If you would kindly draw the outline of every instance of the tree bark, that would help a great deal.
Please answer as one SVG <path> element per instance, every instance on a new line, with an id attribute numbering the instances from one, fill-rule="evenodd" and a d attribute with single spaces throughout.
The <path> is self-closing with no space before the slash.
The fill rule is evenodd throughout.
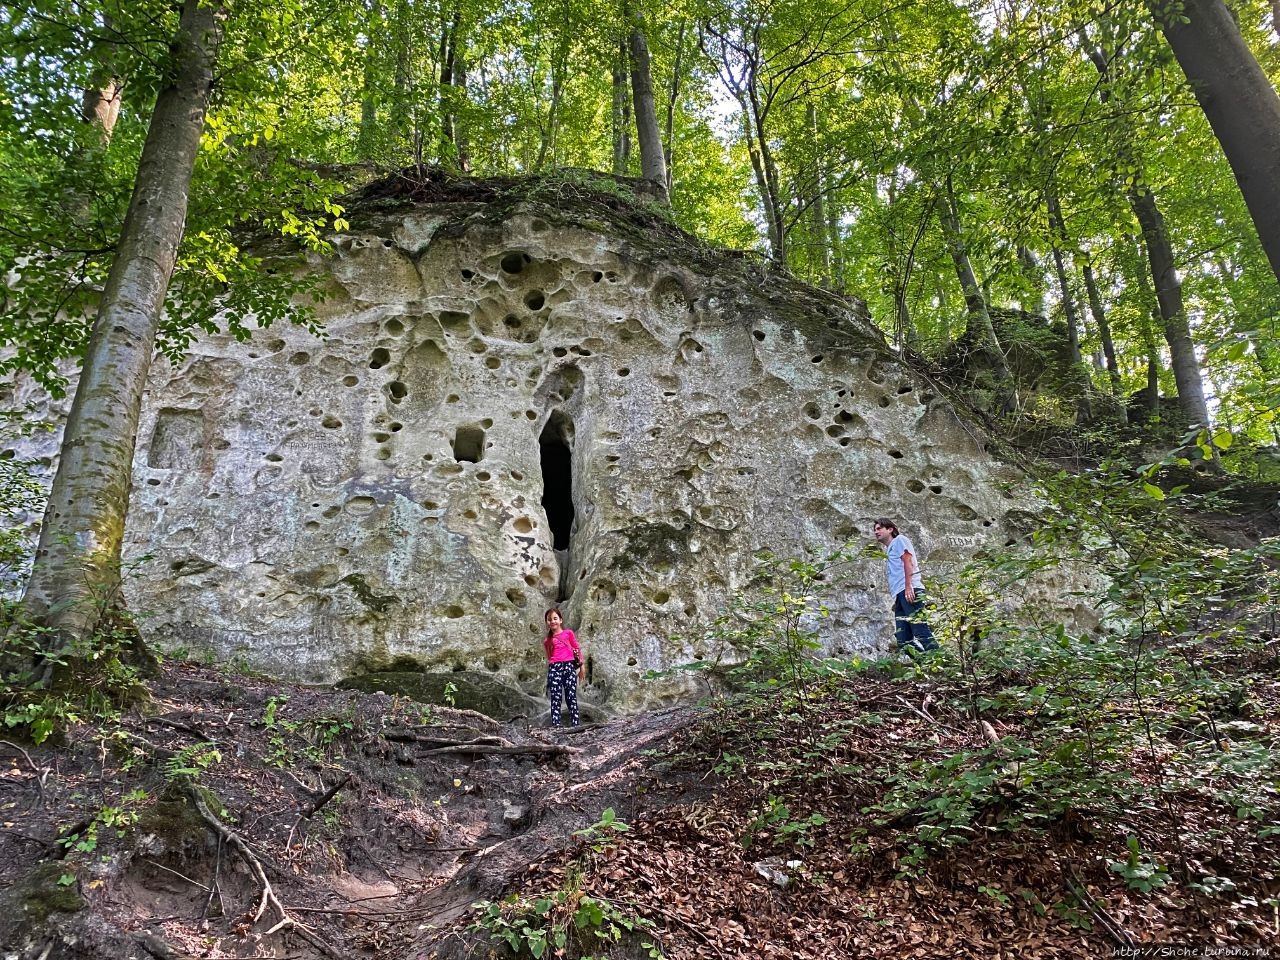
<path id="1" fill-rule="evenodd" d="M 809 212 L 811 243 L 816 249 L 822 274 L 822 286 L 832 287 L 831 266 L 831 253 L 826 234 L 826 223 L 827 219 L 825 210 L 826 178 L 821 157 L 815 157 L 812 178 L 812 191 Z M 815 144 L 820 142 L 820 131 L 816 107 L 810 102 L 806 107 L 806 119 L 808 128 Z M 900 305 L 900 311 L 905 311 L 905 301 Z M 908 314 L 908 330 L 910 326 Z"/>
<path id="2" fill-rule="evenodd" d="M 1208 427 L 1210 422 L 1204 396 L 1200 368 L 1190 330 L 1171 244 L 1163 217 L 1150 190 L 1145 184 L 1136 183 L 1129 189 L 1129 200 L 1142 231 L 1166 340 L 1170 349 L 1171 362 L 1179 395 L 1179 406 L 1191 425 Z"/>
<path id="3" fill-rule="evenodd" d="M 1141 312 L 1141 334 L 1146 355 L 1146 382 L 1147 400 L 1146 407 L 1148 419 L 1159 418 L 1161 405 L 1159 376 L 1160 368 L 1160 351 L 1156 328 L 1160 313 L 1160 309 L 1150 283 L 1149 269 L 1143 270 L 1140 263 L 1149 260 L 1143 240 L 1137 240 L 1137 257 L 1139 265 L 1135 272 L 1138 280 L 1142 303 L 1148 308 Z"/>
<path id="4" fill-rule="evenodd" d="M 961 228 L 957 203 L 952 185 L 947 182 L 945 202 L 941 204 L 940 219 L 943 225 L 946 242 L 965 298 L 968 320 L 966 327 L 966 336 L 985 353 L 992 367 L 992 373 L 996 383 L 1000 406 L 1008 412 L 1016 408 L 1016 398 L 1008 365 L 994 328 L 986 300 L 974 273 Z"/>
<path id="5" fill-rule="evenodd" d="M 673 154 L 675 115 L 679 99 L 682 75 L 685 39 L 688 24 L 681 20 L 677 39 L 675 60 L 672 73 L 670 93 L 667 106 L 664 155 L 666 166 L 666 185 L 669 196 L 673 186 Z"/>
<path id="6" fill-rule="evenodd" d="M 120 584 L 120 556 L 132 477 L 132 465 L 141 406 L 156 335 L 185 222 L 190 184 L 211 94 L 224 5 L 184 0 L 178 30 L 170 49 L 168 82 L 158 95 L 136 176 L 135 186 L 101 302 L 63 438 L 60 459 L 41 530 L 34 566 L 23 600 L 25 619 L 52 628 L 47 654 L 65 653 L 71 641 L 86 639 L 118 595 Z M 42 681 L 55 679 L 51 662 L 46 662 Z"/>
<path id="7" fill-rule="evenodd" d="M 1066 267 L 1063 248 L 1068 242 L 1065 223 L 1056 191 L 1051 187 L 1048 192 L 1047 203 L 1050 231 L 1053 238 L 1051 246 L 1067 327 L 1071 371 L 1073 382 L 1078 379 L 1077 422 L 1084 424 L 1091 422 L 1092 416 L 1089 394 L 1091 384 L 1088 370 L 1084 364 L 1080 344 L 1080 322 L 1075 298 L 1071 289 L 1069 273 Z"/>
<path id="8" fill-rule="evenodd" d="M 1099 332 L 1111 394 L 1120 401 L 1119 410 L 1123 422 L 1128 422 L 1122 395 L 1123 390 L 1114 343 L 1091 263 L 1085 263 L 1082 268 L 1083 277 L 1091 312 Z"/>
<path id="9" fill-rule="evenodd" d="M 1190 423 L 1206 427 L 1210 425 L 1199 367 L 1183 302 L 1181 286 L 1166 225 L 1152 192 L 1137 172 L 1130 179 L 1127 195 L 1131 209 L 1141 229 L 1165 336 L 1169 348 L 1179 396 L 1179 406 Z M 1100 97 L 1104 103 L 1112 100 L 1111 61 L 1106 52 L 1082 38 L 1087 53 L 1101 77 Z M 1120 159 L 1138 169 L 1126 131 L 1117 129 Z M 1153 394 L 1158 404 L 1158 389 Z M 1149 384 L 1152 378 L 1149 368 Z"/>
<path id="10" fill-rule="evenodd" d="M 651 184 L 664 201 L 667 197 L 667 173 L 661 134 L 656 112 L 651 69 L 651 60 L 646 39 L 639 25 L 633 25 L 629 37 L 629 42 L 633 101 L 641 163 L 641 174 L 643 179 Z"/>
<path id="11" fill-rule="evenodd" d="M 631 150 L 630 131 L 630 101 L 627 88 L 628 80 L 628 64 L 629 56 L 625 41 L 619 43 L 612 75 L 613 167 L 614 176 L 622 176 L 626 174 L 629 166 Z"/>
<path id="12" fill-rule="evenodd" d="M 1245 42 L 1238 25 L 1223 0 L 1183 0 L 1173 5 L 1166 0 L 1149 0 L 1147 4 L 1187 78 L 1231 166 L 1275 276 L 1280 280 L 1280 97 Z"/>

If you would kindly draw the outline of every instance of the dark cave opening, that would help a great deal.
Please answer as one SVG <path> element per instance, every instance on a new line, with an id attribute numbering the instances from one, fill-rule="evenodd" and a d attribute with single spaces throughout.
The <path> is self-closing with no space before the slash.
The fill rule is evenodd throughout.
<path id="1" fill-rule="evenodd" d="M 558 410 L 552 413 L 539 439 L 541 468 L 544 490 L 542 502 L 553 538 L 553 550 L 568 552 L 575 514 L 573 499 L 572 453 L 573 425 L 571 419 Z"/>

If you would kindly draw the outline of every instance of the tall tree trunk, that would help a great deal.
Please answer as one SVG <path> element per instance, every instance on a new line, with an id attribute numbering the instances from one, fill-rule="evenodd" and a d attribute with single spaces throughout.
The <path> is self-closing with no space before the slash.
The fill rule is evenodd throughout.
<path id="1" fill-rule="evenodd" d="M 559 111 L 563 86 L 566 56 L 557 56 L 552 65 L 552 82 L 551 101 L 548 108 L 547 120 L 540 139 L 539 150 L 533 169 L 535 173 L 541 172 L 548 157 L 554 149 L 555 140 L 558 131 Z M 567 56 L 567 50 L 560 51 Z"/>
<path id="2" fill-rule="evenodd" d="M 624 176 L 629 168 L 631 150 L 630 129 L 630 100 L 628 92 L 628 67 L 629 55 L 625 41 L 619 41 L 612 76 L 613 165 L 614 176 Z"/>
<path id="3" fill-rule="evenodd" d="M 378 65 L 376 59 L 376 46 L 371 39 L 363 51 L 363 87 L 361 97 L 361 111 L 358 138 L 358 151 L 361 159 L 370 159 L 374 156 L 377 130 L 378 102 Z M 381 23 L 382 8 L 379 0 L 372 0 L 369 7 L 369 23 L 376 25 Z"/>
<path id="4" fill-rule="evenodd" d="M 743 130 L 747 142 L 748 156 L 752 167 L 765 216 L 766 233 L 769 241 L 771 253 L 776 261 L 785 255 L 784 244 L 785 240 L 778 232 L 778 224 L 770 213 L 769 188 L 760 152 L 757 147 L 753 124 L 747 106 L 743 102 L 742 109 Z"/>
<path id="5" fill-rule="evenodd" d="M 830 248 L 826 241 L 825 189 L 826 180 L 821 157 L 815 157 L 812 178 L 812 190 L 809 208 L 809 228 L 812 239 L 811 243 L 816 249 L 822 274 L 822 286 L 831 287 L 831 267 Z M 807 125 L 814 142 L 819 144 L 820 136 L 819 124 L 816 107 L 810 102 L 806 107 L 806 115 Z M 908 314 L 908 329 L 910 328 Z"/>
<path id="6" fill-rule="evenodd" d="M 673 186 L 673 151 L 675 116 L 680 94 L 687 23 L 682 20 L 678 32 L 675 58 L 672 75 L 670 93 L 667 105 L 664 154 L 667 180 L 666 185 L 669 196 Z"/>
<path id="7" fill-rule="evenodd" d="M 1231 166 L 1275 276 L 1280 280 L 1280 97 L 1248 47 L 1233 16 L 1223 0 L 1181 0 L 1173 5 L 1165 0 L 1148 0 L 1147 4 L 1187 78 Z"/>
<path id="8" fill-rule="evenodd" d="M 1191 425 L 1208 427 L 1210 423 L 1204 395 L 1200 369 L 1184 305 L 1181 286 L 1165 221 L 1149 188 L 1136 181 L 1129 190 L 1129 200 L 1143 234 L 1165 337 L 1170 349 L 1171 363 L 1179 396 L 1179 406 Z"/>
<path id="9" fill-rule="evenodd" d="M 1024 244 L 1018 244 L 1017 251 L 1019 266 L 1023 279 L 1032 291 L 1032 299 L 1020 301 L 1021 309 L 1025 312 L 1041 317 L 1045 316 L 1045 298 L 1044 283 L 1040 266 L 1033 252 Z"/>
<path id="10" fill-rule="evenodd" d="M 440 46 L 440 80 L 437 94 L 440 129 L 440 145 L 437 154 L 441 163 L 451 160 L 458 164 L 460 170 L 457 125 L 458 87 L 458 76 L 461 71 L 460 36 L 462 31 L 460 6 L 455 5 L 451 19 L 442 32 Z"/>
<path id="11" fill-rule="evenodd" d="M 131 471 L 142 400 L 156 335 L 185 222 L 190 184 L 211 92 L 225 6 L 184 0 L 178 31 L 171 46 L 167 85 L 159 92 L 135 179 L 135 186 L 78 383 L 23 605 L 25 617 L 52 629 L 49 654 L 64 653 L 70 640 L 87 638 L 120 588 L 120 555 L 132 478 Z M 52 658 L 45 665 L 44 681 L 54 679 Z"/>
<path id="12" fill-rule="evenodd" d="M 774 224 L 775 247 L 773 251 L 773 259 L 784 266 L 787 262 L 787 227 L 784 216 L 779 174 L 768 138 L 765 113 L 759 100 L 759 91 L 753 74 L 748 90 L 751 121 L 754 127 L 766 191 L 764 198 L 766 215 Z"/>
<path id="13" fill-rule="evenodd" d="M 1123 422 L 1128 422 L 1122 395 L 1123 390 L 1114 343 L 1091 263 L 1085 263 L 1082 268 L 1083 277 L 1090 309 L 1099 332 L 1111 394 L 1119 401 L 1119 411 Z"/>
<path id="14" fill-rule="evenodd" d="M 1080 346 L 1080 321 L 1078 316 L 1076 300 L 1071 289 L 1069 275 L 1065 262 L 1063 248 L 1068 242 L 1065 223 L 1056 191 L 1052 187 L 1048 190 L 1047 203 L 1050 231 L 1053 238 L 1051 246 L 1067 327 L 1070 365 L 1073 379 L 1078 380 L 1077 421 L 1085 425 L 1092 420 L 1089 392 L 1091 384 L 1088 370 L 1084 363 Z"/>
<path id="15" fill-rule="evenodd" d="M 638 24 L 633 24 L 629 36 L 629 43 L 633 100 L 641 162 L 641 174 L 663 200 L 667 200 L 667 171 L 653 90 L 650 53 L 643 31 Z"/>
<path id="16" fill-rule="evenodd" d="M 1016 397 L 1009 368 L 994 328 L 986 300 L 974 273 L 961 227 L 957 202 L 951 182 L 948 177 L 945 197 L 939 214 L 947 244 L 965 300 L 967 312 L 966 336 L 986 355 L 995 381 L 999 405 L 1008 413 L 1016 408 Z"/>
<path id="17" fill-rule="evenodd" d="M 827 220 L 827 238 L 829 248 L 832 252 L 833 285 L 835 290 L 843 292 L 845 288 L 845 261 L 843 253 L 840 206 L 833 195 L 826 204 Z"/>
<path id="18" fill-rule="evenodd" d="M 1146 309 L 1141 312 L 1141 324 L 1140 331 L 1146 356 L 1146 383 L 1147 399 L 1146 408 L 1148 420 L 1159 418 L 1161 407 L 1159 373 L 1161 368 L 1159 338 L 1156 331 L 1160 315 L 1160 309 L 1150 281 L 1149 258 L 1145 249 L 1145 241 L 1140 238 L 1136 241 L 1137 267 L 1133 272 L 1137 279 L 1142 303 Z M 1142 267 L 1144 263 L 1148 264 L 1147 270 Z"/>
<path id="19" fill-rule="evenodd" d="M 1199 367 L 1183 302 L 1181 286 L 1166 225 L 1153 194 L 1138 172 L 1131 177 L 1127 194 L 1130 206 L 1141 229 L 1165 336 L 1168 343 L 1179 396 L 1179 406 L 1190 423 L 1205 427 L 1210 425 Z M 1105 51 L 1083 38 L 1087 53 L 1101 76 L 1101 100 L 1108 103 L 1112 96 L 1110 60 Z M 1136 170 L 1140 168 L 1134 157 L 1132 147 L 1126 130 L 1117 127 L 1120 159 Z"/>

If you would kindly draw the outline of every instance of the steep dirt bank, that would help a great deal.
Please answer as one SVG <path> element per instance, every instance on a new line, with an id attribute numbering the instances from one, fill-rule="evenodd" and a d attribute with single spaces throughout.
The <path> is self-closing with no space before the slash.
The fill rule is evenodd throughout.
<path id="1" fill-rule="evenodd" d="M 1271 642 L 1230 657 L 1252 676 L 1245 701 L 1209 705 L 1204 719 L 1164 726 L 1127 755 L 1098 760 L 1095 785 L 1054 780 L 1027 747 L 1048 735 L 1040 717 L 997 706 L 1006 689 L 934 662 L 923 669 L 886 663 L 810 684 L 802 701 L 786 691 L 708 710 L 682 708 L 556 733 L 382 695 L 291 687 L 181 663 L 165 665 L 148 709 L 101 728 L 80 725 L 62 747 L 0 743 L 0 955 L 17 960 L 180 960 L 184 958 L 457 958 L 510 956 L 503 939 L 548 955 L 680 958 L 1106 957 L 1116 945 L 1180 942 L 1260 946 L 1275 942 L 1280 844 L 1274 790 L 1255 782 L 1257 810 L 1236 809 L 1222 798 L 1244 796 L 1245 758 L 1277 740 L 1279 650 Z M 1208 788 L 1166 789 L 1158 766 L 1179 751 L 1194 750 L 1220 765 Z M 506 898 L 479 931 L 473 903 Z M 1123 870 L 1129 836 L 1142 843 Z M 977 720 L 964 704 L 988 702 Z M 1117 804 L 1127 795 L 1161 800 Z"/>
<path id="2" fill-rule="evenodd" d="M 625 818 L 682 790 L 678 782 L 661 782 L 647 769 L 694 713 L 679 708 L 561 733 L 499 723 L 472 711 L 428 707 L 388 695 L 324 691 L 272 683 L 184 663 L 169 663 L 152 687 L 152 703 L 106 727 L 78 726 L 61 747 L 0 742 L 0 952 L 22 960 L 260 957 L 396 957 L 433 925 L 454 921 L 477 899 L 496 896 L 535 859 L 556 856 L 609 807 Z"/>

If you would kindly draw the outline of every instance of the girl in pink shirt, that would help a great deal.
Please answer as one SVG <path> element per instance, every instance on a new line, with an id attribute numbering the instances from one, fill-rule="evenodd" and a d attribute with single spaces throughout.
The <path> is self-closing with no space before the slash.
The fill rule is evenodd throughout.
<path id="1" fill-rule="evenodd" d="M 577 696 L 577 683 L 585 680 L 585 666 L 580 647 L 573 632 L 563 627 L 562 615 L 556 607 L 547 610 L 544 617 L 547 628 L 544 646 L 548 662 L 547 692 L 551 702 L 551 727 L 558 727 L 561 723 L 561 697 L 568 701 L 570 726 L 579 726 L 580 718 Z"/>

